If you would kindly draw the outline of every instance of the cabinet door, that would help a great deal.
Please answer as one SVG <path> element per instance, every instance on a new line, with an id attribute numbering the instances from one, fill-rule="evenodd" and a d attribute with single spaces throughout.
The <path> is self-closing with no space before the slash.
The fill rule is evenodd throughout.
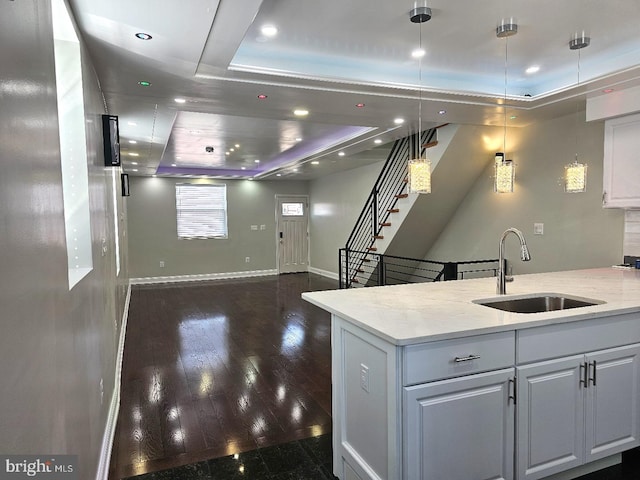
<path id="1" fill-rule="evenodd" d="M 623 208 L 640 207 L 640 191 L 637 187 L 640 176 L 640 163 L 638 159 L 638 151 L 640 151 L 640 115 L 631 115 L 606 121 L 605 126 L 604 158 L 603 169 L 603 206 L 608 207 L 618 207 Z"/>
<path id="2" fill-rule="evenodd" d="M 636 344 L 598 352 L 587 355 L 589 370 L 589 382 L 586 398 L 586 462 L 593 461 L 640 445 L 638 426 L 640 407 L 640 346 Z"/>
<path id="3" fill-rule="evenodd" d="M 538 363 L 517 368 L 518 399 L 517 412 L 517 479 L 535 480 L 582 464 L 584 457 L 584 355 L 576 355 L 570 357 Z"/>
<path id="4" fill-rule="evenodd" d="M 509 480 L 513 478 L 514 410 L 510 394 L 513 389 L 513 368 L 403 388 L 404 416 L 404 459 L 404 480 L 450 480 L 454 479 L 477 480 Z"/>

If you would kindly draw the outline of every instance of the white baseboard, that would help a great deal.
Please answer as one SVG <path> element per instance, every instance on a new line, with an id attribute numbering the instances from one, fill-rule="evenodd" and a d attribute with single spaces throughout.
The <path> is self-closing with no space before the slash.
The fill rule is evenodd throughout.
<path id="1" fill-rule="evenodd" d="M 337 273 L 320 269 L 310 266 L 309 266 L 308 270 L 309 272 L 324 276 L 335 280 L 339 280 L 339 277 Z"/>
<path id="2" fill-rule="evenodd" d="M 111 399 L 101 447 L 98 467 L 96 476 L 96 480 L 108 480 L 110 463 L 114 438 L 119 411 L 120 403 L 121 377 L 125 338 L 131 294 L 131 282 L 128 287 L 125 302 L 116 357 L 114 390 Z"/>
<path id="3" fill-rule="evenodd" d="M 130 279 L 130 284 L 135 285 L 156 284 L 163 283 L 186 282 L 240 278 L 266 276 L 279 274 L 276 269 L 270 269 L 268 270 L 264 270 L 244 271 L 206 274 L 184 275 L 153 277 L 143 277 Z"/>

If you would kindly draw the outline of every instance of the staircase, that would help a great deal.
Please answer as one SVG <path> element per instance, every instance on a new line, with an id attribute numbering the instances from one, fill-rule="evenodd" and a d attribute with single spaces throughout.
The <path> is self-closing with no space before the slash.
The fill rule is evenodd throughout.
<path id="1" fill-rule="evenodd" d="M 416 134 L 395 141 L 390 153 L 378 177 L 352 232 L 347 241 L 340 263 L 340 288 L 349 288 L 358 284 L 366 284 L 370 275 L 377 266 L 376 255 L 379 249 L 378 243 L 383 242 L 387 231 L 394 226 L 394 222 L 402 222 L 401 218 L 410 208 L 415 196 L 407 194 L 407 163 L 409 158 L 424 154 L 425 149 L 436 145 L 437 127 L 421 132 L 420 137 Z M 401 210 L 397 204 L 401 201 L 407 205 Z"/>
<path id="2" fill-rule="evenodd" d="M 369 196 L 352 232 L 345 245 L 339 252 L 339 269 L 340 288 L 348 288 L 392 283 L 389 272 L 408 281 L 430 281 L 492 275 L 493 268 L 486 264 L 493 261 L 464 258 L 441 262 L 427 259 L 428 252 L 468 192 L 494 157 L 490 149 L 478 144 L 478 139 L 495 137 L 494 127 L 446 124 L 423 132 L 420 136 L 414 135 L 396 141 Z M 424 153 L 427 148 L 432 165 L 432 193 L 428 195 L 407 194 L 407 163 L 410 158 Z M 462 266 L 462 270 L 444 271 L 445 265 Z M 389 262 L 402 264 L 393 266 Z"/>

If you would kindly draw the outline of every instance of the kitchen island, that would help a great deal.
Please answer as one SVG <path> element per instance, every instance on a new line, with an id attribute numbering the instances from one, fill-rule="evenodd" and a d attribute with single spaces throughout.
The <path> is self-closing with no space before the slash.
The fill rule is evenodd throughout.
<path id="1" fill-rule="evenodd" d="M 591 301 L 595 305 L 538 313 L 513 313 L 479 304 L 495 299 L 495 278 L 306 293 L 302 298 L 332 313 L 332 353 L 334 474 L 341 479 L 471 480 L 502 479 L 535 480 L 564 472 L 567 479 L 616 461 L 615 455 L 640 444 L 640 271 L 605 268 L 515 276 L 502 299 L 544 294 Z"/>

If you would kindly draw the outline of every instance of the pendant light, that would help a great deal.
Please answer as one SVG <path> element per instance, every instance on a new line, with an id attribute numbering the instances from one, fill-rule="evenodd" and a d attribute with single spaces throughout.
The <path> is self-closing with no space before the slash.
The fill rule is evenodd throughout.
<path id="1" fill-rule="evenodd" d="M 587 173 L 587 165 L 578 161 L 578 140 L 579 118 L 579 98 L 576 101 L 576 124 L 575 126 L 576 132 L 574 161 L 564 167 L 565 171 L 564 180 L 564 188 L 566 193 L 580 193 L 586 191 Z M 570 50 L 578 50 L 577 69 L 577 82 L 576 86 L 579 87 L 580 83 L 580 68 L 581 50 L 590 45 L 590 37 L 586 36 L 583 30 L 582 34 L 575 34 L 569 44 Z"/>
<path id="2" fill-rule="evenodd" d="M 508 38 L 517 34 L 518 26 L 512 19 L 508 22 L 503 19 L 500 24 L 496 29 L 496 37 L 505 39 L 504 89 L 504 97 L 503 101 L 504 119 L 503 148 L 503 152 L 499 152 L 495 154 L 494 175 L 494 191 L 497 193 L 513 193 L 515 174 L 515 166 L 512 160 L 506 158 L 507 113 L 507 85 L 508 63 Z"/>
<path id="3" fill-rule="evenodd" d="M 421 153 L 422 147 L 421 143 L 422 125 L 422 59 L 424 55 L 424 51 L 422 45 L 422 24 L 431 19 L 431 9 L 425 5 L 419 7 L 416 2 L 413 9 L 409 13 L 411 23 L 420 23 L 419 38 L 419 49 L 420 55 L 418 56 L 419 66 L 419 90 L 418 125 L 417 142 L 415 142 L 414 154 L 417 158 L 410 159 L 408 162 L 408 192 L 412 193 L 427 194 L 431 193 L 431 162 L 426 155 L 426 147 L 423 159 Z"/>

